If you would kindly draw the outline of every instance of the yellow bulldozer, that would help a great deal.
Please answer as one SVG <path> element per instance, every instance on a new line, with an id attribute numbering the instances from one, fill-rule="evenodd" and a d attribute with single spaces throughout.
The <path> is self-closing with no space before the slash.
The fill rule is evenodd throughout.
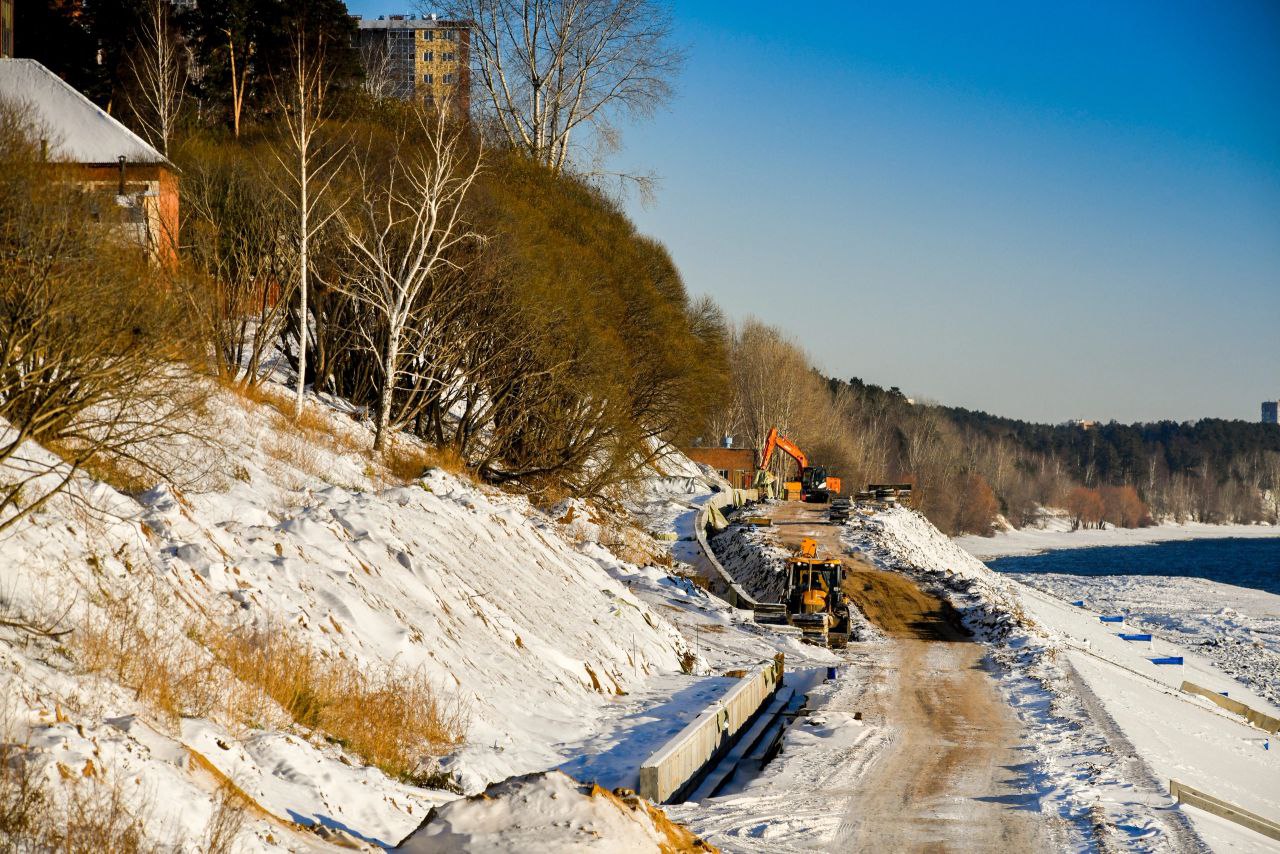
<path id="1" fill-rule="evenodd" d="M 816 541 L 807 538 L 802 541 L 800 552 L 787 561 L 788 589 L 785 604 L 789 624 L 802 630 L 804 641 L 834 648 L 844 648 L 849 640 L 849 602 L 843 589 L 845 569 L 840 558 L 818 558 Z"/>

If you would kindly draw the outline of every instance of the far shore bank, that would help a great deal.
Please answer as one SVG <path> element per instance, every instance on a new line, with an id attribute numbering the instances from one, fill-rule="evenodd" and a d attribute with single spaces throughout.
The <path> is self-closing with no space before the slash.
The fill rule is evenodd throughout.
<path id="1" fill-rule="evenodd" d="M 1243 538 L 1280 538 L 1280 526 L 1231 524 L 1221 525 L 1190 522 L 1182 524 L 1167 523 L 1147 528 L 1129 529 L 1111 528 L 1070 531 L 1061 527 L 1029 528 L 1001 532 L 992 537 L 971 535 L 955 538 L 955 542 L 971 554 L 982 560 L 1018 555 L 1029 555 L 1053 550 L 1111 546 L 1142 545 L 1161 542 L 1198 539 Z"/>

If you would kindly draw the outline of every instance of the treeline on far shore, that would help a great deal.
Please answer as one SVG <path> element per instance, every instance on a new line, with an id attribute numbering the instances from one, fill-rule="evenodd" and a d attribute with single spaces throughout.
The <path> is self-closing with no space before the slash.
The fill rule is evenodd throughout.
<path id="1" fill-rule="evenodd" d="M 1280 430 L 1271 425 L 1209 419 L 1185 424 L 1062 426 L 1039 425 L 926 403 L 912 402 L 897 388 L 886 388 L 854 378 L 847 380 L 824 377 L 814 368 L 807 354 L 781 331 L 757 321 L 747 321 L 732 333 L 730 395 L 705 426 L 705 439 L 734 434 L 743 444 L 759 448 L 774 424 L 797 441 L 814 461 L 828 465 L 850 487 L 882 481 L 913 482 L 915 505 L 947 534 L 991 533 L 1001 518 L 1016 528 L 1034 524 L 1046 507 L 1066 509 L 1076 527 L 1094 527 L 1106 523 L 1122 527 L 1141 527 L 1162 519 L 1219 523 L 1277 522 L 1277 488 L 1280 484 Z"/>

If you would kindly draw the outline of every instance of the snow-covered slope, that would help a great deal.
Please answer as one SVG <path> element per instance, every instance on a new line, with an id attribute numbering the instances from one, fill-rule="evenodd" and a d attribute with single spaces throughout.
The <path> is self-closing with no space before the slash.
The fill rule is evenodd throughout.
<path id="1" fill-rule="evenodd" d="M 466 719 L 466 743 L 440 765 L 468 792 L 513 774 L 543 769 L 562 761 L 556 745 L 590 733 L 601 705 L 659 673 L 679 673 L 692 652 L 678 630 L 607 571 L 622 564 L 602 549 L 590 557 L 555 521 L 520 498 L 481 488 L 436 468 L 404 486 L 368 463 L 366 431 L 342 415 L 317 409 L 318 435 L 294 435 L 272 409 L 219 391 L 209 413 L 213 426 L 203 491 L 158 488 L 134 501 L 98 484 L 81 484 L 95 501 L 56 500 L 0 543 L 5 614 L 78 636 L 86 626 L 137 625 L 179 662 L 204 661 L 225 683 L 235 683 L 213 663 L 199 626 L 235 627 L 299 639 L 323 657 L 348 661 L 365 672 L 417 673 Z M 218 781 L 230 781 L 261 809 L 240 834 L 238 848 L 304 847 L 318 842 L 292 826 L 320 826 L 390 845 L 419 824 L 426 809 L 455 795 L 401 784 L 282 715 L 248 723 L 218 702 L 184 704 L 175 720 L 135 690 L 137 681 L 105 668 L 92 675 L 78 647 L 20 629 L 2 628 L 0 646 L 7 740 L 30 742 L 33 761 L 51 781 L 67 776 L 110 776 L 163 817 L 149 823 L 183 846 L 198 846 L 216 810 Z"/>

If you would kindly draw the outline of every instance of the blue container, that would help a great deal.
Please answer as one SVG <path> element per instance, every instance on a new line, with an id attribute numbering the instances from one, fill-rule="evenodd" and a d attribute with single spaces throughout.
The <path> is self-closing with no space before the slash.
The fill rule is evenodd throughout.
<path id="1" fill-rule="evenodd" d="M 1078 601 L 1075 601 L 1071 603 L 1074 606 L 1082 608 L 1086 605 L 1083 599 Z"/>
<path id="2" fill-rule="evenodd" d="M 1125 620 L 1123 615 L 1109 616 L 1102 615 L 1104 616 L 1099 616 L 1100 621 L 1106 623 L 1121 623 Z"/>
<path id="3" fill-rule="evenodd" d="M 1184 660 L 1182 656 L 1172 656 L 1170 657 L 1161 657 L 1149 659 L 1153 664 L 1162 665 L 1184 665 Z"/>
<path id="4" fill-rule="evenodd" d="M 1150 634 L 1141 633 L 1131 634 L 1122 633 L 1117 636 L 1126 641 L 1152 641 L 1152 635 Z"/>

